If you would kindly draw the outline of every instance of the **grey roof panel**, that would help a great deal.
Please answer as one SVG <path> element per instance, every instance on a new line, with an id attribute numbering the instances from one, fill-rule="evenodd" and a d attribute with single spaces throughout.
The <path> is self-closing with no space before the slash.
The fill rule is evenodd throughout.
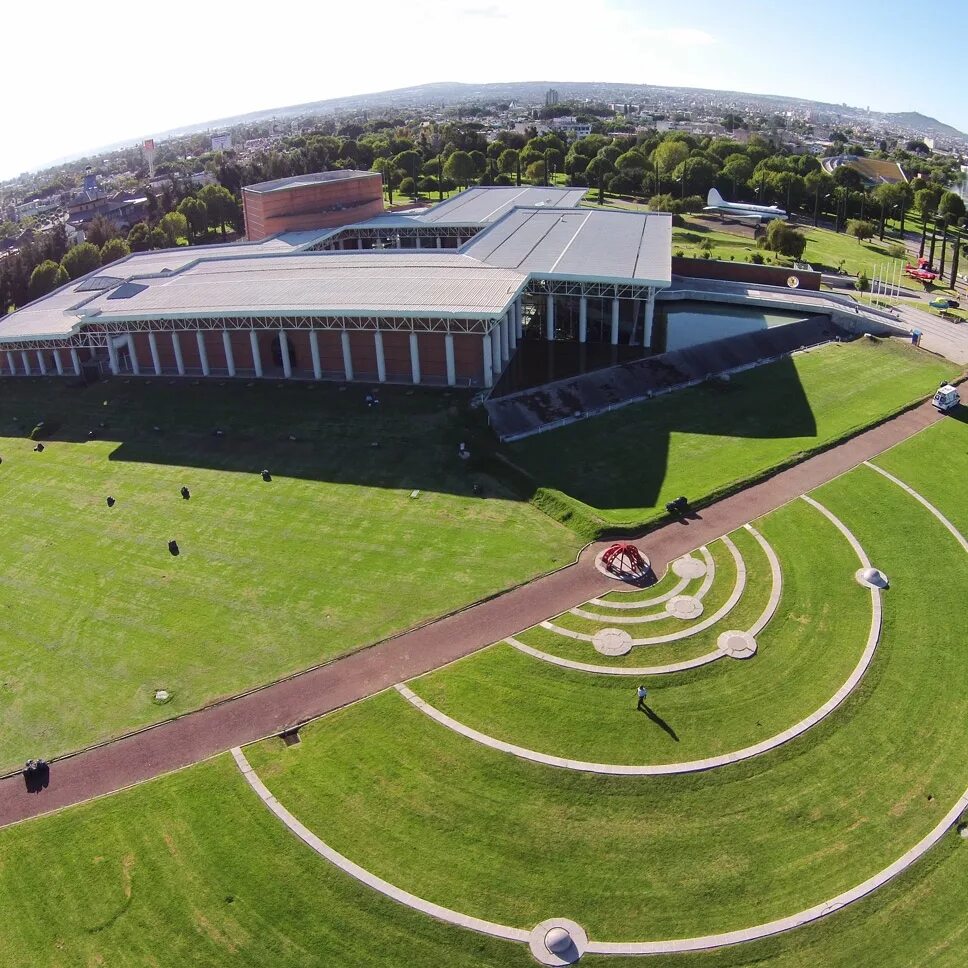
<path id="1" fill-rule="evenodd" d="M 426 222 L 485 223 L 493 222 L 505 215 L 515 206 L 558 208 L 576 208 L 588 189 L 582 188 L 563 188 L 540 186 L 523 186 L 517 187 L 492 186 L 470 188 L 436 205 L 421 217 Z"/>

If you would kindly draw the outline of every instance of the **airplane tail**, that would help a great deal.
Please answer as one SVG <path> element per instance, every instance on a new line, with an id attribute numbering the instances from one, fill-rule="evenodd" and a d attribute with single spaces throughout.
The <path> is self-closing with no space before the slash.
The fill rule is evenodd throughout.
<path id="1" fill-rule="evenodd" d="M 723 204 L 724 200 L 716 188 L 711 188 L 708 193 L 707 200 L 707 206 L 715 206 Z"/>

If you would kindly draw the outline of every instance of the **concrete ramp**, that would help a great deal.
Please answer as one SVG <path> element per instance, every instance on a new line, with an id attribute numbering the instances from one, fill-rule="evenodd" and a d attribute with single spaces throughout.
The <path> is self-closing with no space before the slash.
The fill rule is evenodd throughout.
<path id="1" fill-rule="evenodd" d="M 713 376 L 751 367 L 811 346 L 852 336 L 825 316 L 815 316 L 808 319 L 703 344 L 610 367 L 487 401 L 486 405 L 492 429 L 504 441 L 517 439 L 646 399 L 657 394 L 700 382 Z"/>

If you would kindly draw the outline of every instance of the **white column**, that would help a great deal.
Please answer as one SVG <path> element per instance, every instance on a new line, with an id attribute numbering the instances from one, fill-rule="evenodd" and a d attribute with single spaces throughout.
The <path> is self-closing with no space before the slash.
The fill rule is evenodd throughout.
<path id="1" fill-rule="evenodd" d="M 36 356 L 39 368 L 42 375 L 47 375 L 47 368 L 46 363 L 44 359 L 42 351 L 38 350 L 36 352 Z"/>
<path id="2" fill-rule="evenodd" d="M 119 364 L 117 350 L 115 346 L 113 337 L 109 334 L 107 334 L 107 344 L 109 356 L 109 367 L 112 374 L 116 376 L 119 372 Z"/>
<path id="3" fill-rule="evenodd" d="M 436 241 L 436 248 L 441 250 L 442 246 L 442 240 L 440 236 L 437 236 Z"/>
<path id="4" fill-rule="evenodd" d="M 292 370 L 288 339 L 285 330 L 280 330 L 277 338 L 279 341 L 282 365 L 285 379 L 291 378 L 292 374 Z"/>
<path id="5" fill-rule="evenodd" d="M 501 352 L 500 327 L 498 322 L 494 321 L 490 332 L 491 346 L 492 373 L 496 376 L 502 371 Z"/>
<path id="6" fill-rule="evenodd" d="M 29 359 L 28 355 L 26 351 L 21 351 L 21 359 L 24 367 L 24 371 L 25 375 L 31 375 L 31 368 Z"/>
<path id="7" fill-rule="evenodd" d="M 508 343 L 509 347 L 509 356 L 516 350 L 517 342 L 516 310 L 513 303 L 507 314 Z"/>
<path id="8" fill-rule="evenodd" d="M 132 371 L 133 375 L 140 375 L 140 367 L 135 344 L 135 338 L 133 334 L 128 334 L 127 342 L 130 356 Z"/>
<path id="9" fill-rule="evenodd" d="M 493 387 L 492 349 L 492 342 L 489 334 L 485 334 L 482 339 L 483 347 L 483 374 L 485 387 Z"/>
<path id="10" fill-rule="evenodd" d="M 6 357 L 9 371 L 11 375 L 16 375 L 16 365 L 12 351 L 6 351 Z"/>
<path id="11" fill-rule="evenodd" d="M 507 363 L 510 358 L 510 354 L 508 326 L 508 315 L 506 312 L 501 318 L 499 325 L 500 331 L 500 343 L 502 363 Z"/>
<path id="12" fill-rule="evenodd" d="M 448 386 L 456 386 L 456 372 L 453 334 L 445 333 L 445 351 L 447 380 Z"/>
<path id="13" fill-rule="evenodd" d="M 258 333 L 254 329 L 249 332 L 250 341 L 250 345 L 253 361 L 253 365 L 256 377 L 260 379 L 263 375 L 263 369 L 258 339 Z"/>
<path id="14" fill-rule="evenodd" d="M 346 381 L 352 381 L 354 378 L 350 339 L 348 331 L 344 330 L 341 333 L 341 344 L 344 367 L 344 373 Z"/>
<path id="15" fill-rule="evenodd" d="M 378 381 L 382 383 L 386 381 L 386 373 L 384 347 L 382 333 L 379 329 L 374 332 L 374 342 L 376 354 Z"/>
<path id="16" fill-rule="evenodd" d="M 619 315 L 620 307 L 618 297 L 612 298 L 611 317 L 611 345 L 617 345 L 619 340 Z"/>
<path id="17" fill-rule="evenodd" d="M 463 240 L 462 237 L 458 235 L 456 238 L 457 248 L 461 248 L 459 247 L 463 244 Z"/>
<path id="18" fill-rule="evenodd" d="M 80 376 L 82 375 L 82 368 L 80 358 L 76 348 L 71 348 L 70 352 L 73 366 L 74 367 L 75 375 Z"/>
<path id="19" fill-rule="evenodd" d="M 650 286 L 646 306 L 643 340 L 644 347 L 651 348 L 655 301 L 655 288 Z"/>
<path id="20" fill-rule="evenodd" d="M 421 241 L 421 238 L 418 234 L 415 238 L 415 248 L 419 250 L 423 248 Z"/>
<path id="21" fill-rule="evenodd" d="M 205 342 L 205 335 L 204 331 L 196 331 L 196 341 L 198 349 L 202 373 L 206 377 L 210 375 L 210 367 Z"/>
<path id="22" fill-rule="evenodd" d="M 178 332 L 171 332 L 171 339 L 173 351 L 175 358 L 178 375 L 185 376 L 185 367 L 180 342 L 180 337 Z"/>
<path id="23" fill-rule="evenodd" d="M 53 358 L 57 373 L 59 376 L 63 376 L 64 372 L 64 367 L 59 348 L 53 351 Z"/>
<path id="24" fill-rule="evenodd" d="M 554 328 L 554 295 L 550 293 L 546 297 L 546 339 L 550 341 L 554 340 L 555 329 Z"/>
<path id="25" fill-rule="evenodd" d="M 234 356 L 231 339 L 232 333 L 227 330 L 222 330 L 222 336 L 223 348 L 229 377 L 235 377 L 236 371 Z"/>
<path id="26" fill-rule="evenodd" d="M 588 303 L 587 296 L 581 295 L 579 303 L 579 331 L 578 338 L 580 343 L 587 343 L 587 313 Z"/>
<path id="27" fill-rule="evenodd" d="M 322 380 L 322 370 L 318 339 L 318 332 L 314 329 L 309 331 L 309 339 L 314 378 L 317 380 Z"/>
<path id="28" fill-rule="evenodd" d="M 357 238 L 356 243 L 356 247 L 359 251 L 363 249 L 363 242 L 362 238 Z"/>
<path id="29" fill-rule="evenodd" d="M 520 339 L 523 337 L 523 297 L 519 295 L 515 302 L 515 321 L 517 333 L 517 338 Z"/>
<path id="30" fill-rule="evenodd" d="M 421 380 L 421 376 L 419 352 L 418 335 L 416 332 L 410 332 L 409 337 L 410 358 L 411 362 L 412 380 L 413 384 L 420 384 Z"/>
<path id="31" fill-rule="evenodd" d="M 156 335 L 154 331 L 149 331 L 148 336 L 149 348 L 152 360 L 154 372 L 156 376 L 162 376 L 162 371 L 160 357 L 158 351 Z"/>

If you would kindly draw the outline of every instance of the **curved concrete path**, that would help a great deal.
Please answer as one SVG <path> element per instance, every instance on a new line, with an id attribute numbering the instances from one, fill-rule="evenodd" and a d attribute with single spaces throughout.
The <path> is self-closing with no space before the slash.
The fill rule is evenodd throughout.
<path id="1" fill-rule="evenodd" d="M 597 674 L 640 677 L 680 672 L 703 666 L 725 657 L 728 653 L 719 648 L 698 657 L 662 665 L 635 667 L 608 666 L 571 660 L 528 646 L 510 635 L 504 641 L 520 651 L 540 660 L 569 669 Z M 767 557 L 771 567 L 771 593 L 766 607 L 748 633 L 755 636 L 766 627 L 774 615 L 782 594 L 782 573 L 779 560 L 772 547 L 752 525 L 746 523 L 745 528 L 751 533 L 760 545 Z"/>
<path id="2" fill-rule="evenodd" d="M 659 604 L 664 604 L 683 592 L 694 579 L 685 578 L 679 581 L 672 590 L 649 600 L 621 602 L 598 598 L 585 602 L 584 606 L 591 605 L 606 609 L 617 610 L 646 609 Z M 627 617 L 610 615 L 605 613 L 583 611 L 583 607 L 575 607 L 569 610 L 569 614 L 598 621 L 632 624 L 638 622 L 651 621 L 670 618 L 669 613 L 664 611 L 651 615 Z M 702 601 L 712 586 L 716 572 L 715 561 L 705 545 L 698 549 L 703 556 L 706 568 L 702 583 L 693 596 L 696 600 Z"/>
<path id="3" fill-rule="evenodd" d="M 739 550 L 726 534 L 721 539 L 732 555 L 737 568 L 737 577 L 732 593 L 725 603 L 714 614 L 703 620 L 680 631 L 659 636 L 632 638 L 631 643 L 632 647 L 651 646 L 673 642 L 693 636 L 713 626 L 734 608 L 742 596 L 746 582 L 746 570 L 745 563 Z M 582 641 L 593 642 L 594 634 L 578 632 L 559 626 L 550 621 L 540 621 L 540 626 L 563 636 Z M 601 620 L 603 625 L 615 620 L 604 616 Z M 670 618 L 667 613 L 644 620 L 654 620 L 654 618 Z"/>
<path id="4" fill-rule="evenodd" d="M 39 793 L 28 792 L 19 773 L 0 779 L 0 827 L 118 790 L 202 760 L 239 745 L 283 731 L 471 653 L 580 603 L 614 590 L 614 583 L 598 573 L 590 564 L 606 544 L 601 542 L 584 549 L 578 563 L 319 667 L 185 715 L 55 760 L 52 766 L 49 786 Z M 702 509 L 695 517 L 663 525 L 647 534 L 647 551 L 658 574 L 674 559 L 800 496 L 943 419 L 927 401 L 912 410 Z"/>
<path id="5" fill-rule="evenodd" d="M 917 844 L 896 861 L 859 885 L 824 902 L 782 919 L 715 935 L 659 941 L 633 942 L 589 942 L 583 953 L 605 955 L 654 955 L 708 950 L 758 939 L 791 930 L 828 915 L 866 896 L 904 871 L 940 840 L 968 806 L 968 789 L 935 827 Z M 259 778 L 239 748 L 233 748 L 232 753 L 238 767 L 249 784 L 270 811 L 296 836 L 322 857 L 352 877 L 393 900 L 444 922 L 494 937 L 524 943 L 529 941 L 532 932 L 466 915 L 418 897 L 395 886 L 364 869 L 333 849 L 307 828 L 280 803 Z"/>
<path id="6" fill-rule="evenodd" d="M 665 764 L 637 764 L 631 765 L 595 763 L 541 753 L 497 739 L 465 725 L 432 706 L 403 684 L 396 684 L 395 689 L 415 707 L 443 726 L 467 738 L 496 750 L 543 765 L 575 771 L 609 775 L 653 776 L 700 772 L 722 767 L 764 754 L 803 734 L 829 716 L 855 689 L 870 666 L 879 640 L 882 622 L 881 589 L 870 588 L 872 611 L 871 624 L 866 644 L 859 661 L 846 681 L 824 705 L 796 724 L 773 736 L 743 749 L 697 760 Z M 804 496 L 804 500 L 827 517 L 844 535 L 857 555 L 863 568 L 871 567 L 870 560 L 854 535 L 832 512 L 811 498 Z M 778 591 L 767 607 L 771 614 L 779 600 Z M 852 580 L 850 576 L 844 575 L 844 581 Z"/>

